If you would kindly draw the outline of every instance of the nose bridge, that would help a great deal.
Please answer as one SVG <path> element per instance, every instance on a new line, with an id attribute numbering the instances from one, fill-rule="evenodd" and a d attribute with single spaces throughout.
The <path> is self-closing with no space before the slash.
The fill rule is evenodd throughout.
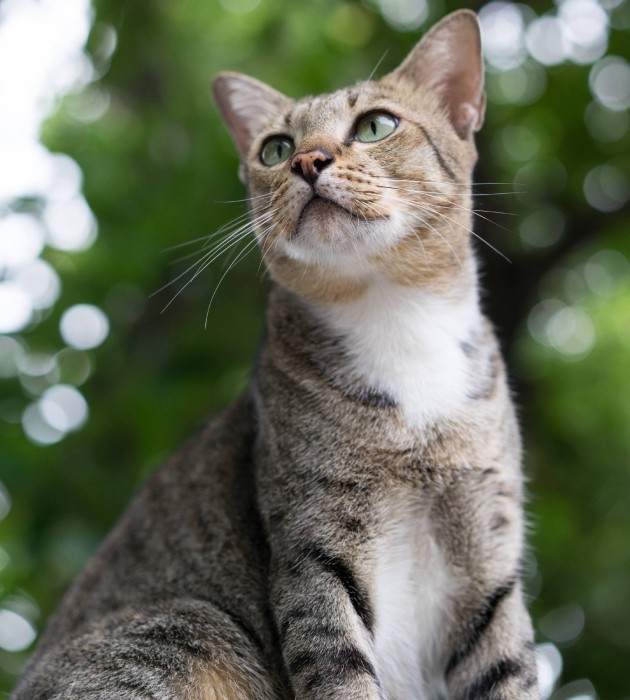
<path id="1" fill-rule="evenodd" d="M 326 152 L 331 158 L 334 157 L 339 148 L 339 144 L 328 134 L 327 134 L 321 132 L 308 134 L 296 146 L 296 154 L 299 154 L 320 151 Z"/>
<path id="2" fill-rule="evenodd" d="M 337 155 L 347 135 L 349 115 L 348 110 L 348 101 L 345 95 L 335 93 L 304 100 L 296 107 L 294 120 L 296 153 L 306 152 L 320 148 L 327 150 L 333 156 Z"/>

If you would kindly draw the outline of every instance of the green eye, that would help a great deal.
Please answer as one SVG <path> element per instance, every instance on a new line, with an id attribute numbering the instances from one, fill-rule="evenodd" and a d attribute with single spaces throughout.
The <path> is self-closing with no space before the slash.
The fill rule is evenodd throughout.
<path id="1" fill-rule="evenodd" d="M 356 140 L 367 143 L 381 140 L 392 134 L 397 127 L 399 122 L 397 118 L 385 112 L 373 112 L 361 118 L 357 125 L 355 135 Z"/>
<path id="2" fill-rule="evenodd" d="M 293 142 L 289 137 L 283 136 L 269 138 L 264 144 L 261 151 L 260 156 L 262 163 L 267 166 L 273 166 L 285 161 L 294 153 L 295 147 Z"/>

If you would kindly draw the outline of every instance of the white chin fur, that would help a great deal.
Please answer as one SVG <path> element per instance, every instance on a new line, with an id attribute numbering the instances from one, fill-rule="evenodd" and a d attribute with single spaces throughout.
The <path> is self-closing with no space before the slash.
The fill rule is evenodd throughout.
<path id="1" fill-rule="evenodd" d="M 339 211 L 325 223 L 315 217 L 306 216 L 301 222 L 298 233 L 290 240 L 285 240 L 282 244 L 283 250 L 288 257 L 307 264 L 317 264 L 336 269 L 342 274 L 350 274 L 369 271 L 369 257 L 389 249 L 403 238 L 408 228 L 401 215 L 395 211 L 386 219 L 361 220 Z"/>

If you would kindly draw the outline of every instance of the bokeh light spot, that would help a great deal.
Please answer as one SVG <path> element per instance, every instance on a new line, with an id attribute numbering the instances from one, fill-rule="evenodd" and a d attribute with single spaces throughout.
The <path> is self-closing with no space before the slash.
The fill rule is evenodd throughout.
<path id="1" fill-rule="evenodd" d="M 591 291 L 600 297 L 609 298 L 619 293 L 630 281 L 630 262 L 620 251 L 604 249 L 593 254 L 584 266 L 584 275 L 585 281 Z"/>
<path id="2" fill-rule="evenodd" d="M 90 124 L 94 123 L 103 117 L 107 112 L 110 106 L 111 100 L 110 94 L 106 91 L 92 87 L 94 88 L 85 90 L 66 99 L 65 104 L 68 114 L 73 118 L 81 123 Z"/>
<path id="3" fill-rule="evenodd" d="M 33 308 L 38 309 L 45 309 L 51 307 L 57 300 L 61 292 L 61 283 L 59 277 L 51 265 L 40 259 L 21 269 L 15 274 L 12 277 L 13 282 L 19 286 L 29 297 Z"/>
<path id="4" fill-rule="evenodd" d="M 27 648 L 32 644 L 36 637 L 36 632 L 32 625 L 23 617 L 14 611 L 5 609 L 0 609 L 0 647 L 5 650 L 11 652 L 16 652 L 21 651 Z"/>
<path id="5" fill-rule="evenodd" d="M 534 59 L 546 66 L 558 65 L 566 60 L 568 52 L 561 22 L 556 17 L 544 16 L 532 21 L 527 30 L 525 40 L 527 48 Z"/>
<path id="6" fill-rule="evenodd" d="M 567 643 L 576 639 L 582 631 L 584 627 L 585 617 L 583 609 L 578 604 L 569 604 L 553 610 L 542 617 L 539 622 L 539 626 L 542 633 L 549 639 L 557 643 Z"/>
<path id="7" fill-rule="evenodd" d="M 521 7 L 513 3 L 497 1 L 486 4 L 479 12 L 479 18 L 482 35 L 482 43 L 486 59 L 490 65 L 502 70 L 512 69 L 522 64 L 527 55 L 524 42 L 524 35 L 525 25 Z"/>
<path id="8" fill-rule="evenodd" d="M 554 313 L 564 308 L 564 304 L 558 299 L 545 299 L 533 307 L 530 311 L 527 322 L 529 332 L 535 341 L 543 345 L 550 346 L 546 331 L 547 322 Z"/>
<path id="9" fill-rule="evenodd" d="M 7 378 L 16 376 L 18 372 L 18 367 L 26 355 L 27 349 L 21 340 L 5 336 L 0 336 L 0 378 Z"/>
<path id="10" fill-rule="evenodd" d="M 602 143 L 611 143 L 622 139 L 626 134 L 630 125 L 630 118 L 627 111 L 617 111 L 611 110 L 596 102 L 591 102 L 587 107 L 585 111 L 585 122 L 591 136 Z"/>
<path id="11" fill-rule="evenodd" d="M 589 77 L 589 83 L 593 96 L 606 107 L 612 110 L 625 110 L 630 108 L 630 64 L 623 58 L 615 56 L 607 56 L 592 67 Z"/>
<path id="12" fill-rule="evenodd" d="M 512 104 L 525 105 L 534 103 L 543 95 L 547 86 L 547 75 L 545 70 L 538 64 L 530 60 L 520 66 L 488 75 L 488 90 L 489 98 L 494 102 L 501 104 Z"/>
<path id="13" fill-rule="evenodd" d="M 51 181 L 52 168 L 49 153 L 41 144 L 32 142 L 10 141 L 6 137 L 1 144 L 2 150 L 2 163 L 11 163 L 11 167 L 0 167 L 0 203 L 4 201 L 8 202 L 23 196 L 44 196 Z M 0 117 L 0 129 L 2 126 L 2 121 Z M 0 116 L 4 110 L 0 110 Z"/>
<path id="14" fill-rule="evenodd" d="M 73 199 L 81 189 L 83 178 L 82 171 L 76 162 L 70 157 L 64 154 L 54 154 L 50 156 L 50 162 L 52 170 L 50 184 L 47 189 L 46 194 L 48 200 L 56 200 L 67 201 Z"/>
<path id="15" fill-rule="evenodd" d="M 564 685 L 557 690 L 554 694 L 554 700 L 595 700 L 598 696 L 592 683 L 586 679 L 581 679 Z"/>
<path id="16" fill-rule="evenodd" d="M 377 0 L 379 8 L 385 20 L 394 28 L 404 31 L 410 31 L 418 28 L 427 20 L 429 8 L 426 0 Z"/>
<path id="17" fill-rule="evenodd" d="M 59 372 L 54 355 L 42 352 L 40 353 L 31 353 L 25 356 L 20 363 L 19 368 L 19 375 L 20 381 L 28 394 L 37 396 L 44 392 L 46 389 L 59 380 Z"/>
<path id="18" fill-rule="evenodd" d="M 559 17 L 562 24 L 563 34 L 566 41 L 568 55 L 575 63 L 588 64 L 600 58 L 606 51 L 608 44 L 608 16 L 599 3 L 594 0 L 563 0 L 559 8 Z"/>
<path id="19" fill-rule="evenodd" d="M 553 313 L 547 323 L 546 332 L 550 345 L 565 355 L 583 356 L 592 348 L 596 338 L 594 326 L 590 317 L 585 311 L 577 307 L 567 306 Z"/>
<path id="20" fill-rule="evenodd" d="M 562 671 L 563 664 L 561 654 L 555 645 L 551 643 L 544 643 L 536 645 L 536 659 L 538 674 L 539 688 L 541 700 L 547 700 L 550 696 L 557 681 Z"/>
<path id="21" fill-rule="evenodd" d="M 63 313 L 60 323 L 60 330 L 62 338 L 68 345 L 78 349 L 89 349 L 99 346 L 107 337 L 109 330 L 109 322 L 103 311 L 94 305 L 86 304 L 79 304 L 68 309 Z"/>
<path id="22" fill-rule="evenodd" d="M 580 359 L 588 354 L 597 339 L 594 325 L 588 313 L 577 306 L 568 305 L 557 299 L 546 299 L 535 306 L 530 312 L 527 323 L 531 336 L 539 343 L 557 350 L 566 359 L 571 360 Z"/>
<path id="23" fill-rule="evenodd" d="M 76 388 L 66 385 L 57 385 L 46 390 L 40 400 L 40 413 L 44 420 L 52 427 L 64 433 L 76 430 L 84 424 L 88 416 L 88 409 L 86 401 Z"/>
<path id="24" fill-rule="evenodd" d="M 61 440 L 64 436 L 64 432 L 53 427 L 45 420 L 40 411 L 39 403 L 35 402 L 26 407 L 22 416 L 22 424 L 24 432 L 31 442 L 43 446 L 55 444 Z"/>
<path id="25" fill-rule="evenodd" d="M 9 494 L 7 490 L 2 482 L 0 482 L 0 521 L 4 519 L 8 514 L 10 510 L 11 506 L 11 500 Z"/>
<path id="26" fill-rule="evenodd" d="M 630 200 L 630 179 L 618 168 L 608 164 L 594 168 L 586 175 L 583 186 L 584 194 L 587 201 L 593 208 L 603 212 L 612 212 L 620 209 Z"/>
<path id="27" fill-rule="evenodd" d="M 49 245 L 60 250 L 72 252 L 85 250 L 91 246 L 97 235 L 97 225 L 96 220 L 85 200 L 82 196 L 78 195 L 68 201 L 52 201 L 47 204 L 43 218 L 47 228 Z"/>
<path id="28" fill-rule="evenodd" d="M 523 220 L 519 230 L 520 236 L 525 248 L 539 249 L 551 246 L 558 242 L 564 233 L 565 227 L 565 219 L 564 215 L 560 209 L 550 205 L 535 210 L 525 218 Z"/>
<path id="29" fill-rule="evenodd" d="M 48 375 L 55 370 L 56 364 L 54 356 L 46 353 L 30 353 L 24 357 L 19 366 L 20 373 L 30 376 L 43 376 Z"/>
<path id="30" fill-rule="evenodd" d="M 43 226 L 35 217 L 27 214 L 13 214 L 0 219 L 0 268 L 12 268 L 19 267 L 36 259 L 44 248 L 45 234 Z"/>
<path id="31" fill-rule="evenodd" d="M 0 282 L 0 333 L 14 333 L 22 330 L 28 325 L 31 319 L 33 311 L 31 300 L 25 291 L 19 286 L 11 281 Z"/>

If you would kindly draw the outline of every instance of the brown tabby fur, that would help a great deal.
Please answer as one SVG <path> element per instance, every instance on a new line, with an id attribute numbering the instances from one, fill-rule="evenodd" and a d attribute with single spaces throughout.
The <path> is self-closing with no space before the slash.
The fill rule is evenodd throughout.
<path id="1" fill-rule="evenodd" d="M 470 239 L 471 174 L 477 156 L 472 136 L 481 125 L 484 107 L 478 28 L 473 13 L 464 10 L 441 21 L 393 74 L 327 95 L 294 101 L 247 77 L 225 72 L 215 80 L 215 98 L 239 148 L 255 233 L 275 286 L 269 303 L 268 330 L 249 389 L 153 476 L 62 602 L 13 696 L 13 700 L 374 700 L 532 700 L 537 694 L 531 623 L 524 606 L 519 577 L 524 530 L 520 440 L 498 347 L 491 326 L 477 311 L 476 266 Z M 443 346 L 465 370 L 465 388 L 444 373 L 444 396 L 435 392 L 435 409 L 422 393 L 410 403 L 366 379 L 359 358 L 372 358 L 373 346 L 353 347 L 349 339 L 374 327 L 376 342 L 391 331 L 392 358 L 384 357 L 383 372 L 417 360 L 415 353 L 393 354 L 408 341 L 407 328 L 385 330 L 392 313 L 374 314 L 366 300 L 390 296 L 418 306 L 425 321 L 417 353 L 444 335 L 442 313 L 458 320 Z M 332 157 L 313 186 L 288 162 L 267 168 L 258 157 L 264 140 L 275 133 L 293 137 L 297 155 L 325 150 Z M 376 109 L 396 115 L 400 124 L 390 136 L 372 144 L 352 139 L 352 126 L 361 115 Z M 390 224 L 399 215 L 408 223 L 391 236 Z M 447 389 L 460 396 L 453 408 L 446 399 Z M 454 311 L 468 300 L 471 312 Z M 311 202 L 314 192 L 329 199 Z"/>

